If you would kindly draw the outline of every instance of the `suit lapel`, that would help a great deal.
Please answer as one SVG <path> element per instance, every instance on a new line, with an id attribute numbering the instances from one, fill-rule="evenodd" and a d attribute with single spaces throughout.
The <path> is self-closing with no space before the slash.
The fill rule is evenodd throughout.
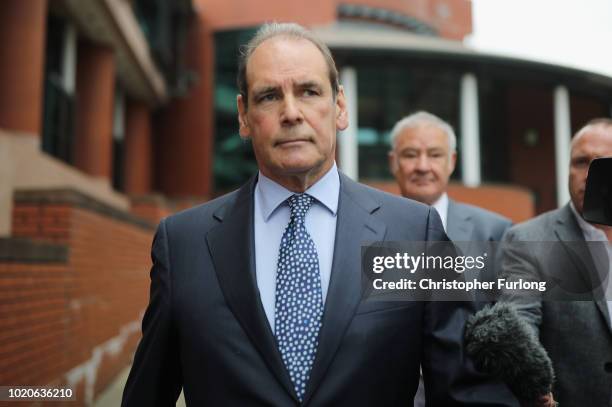
<path id="1" fill-rule="evenodd" d="M 447 236 L 453 241 L 466 241 L 464 242 L 472 241 L 473 224 L 469 221 L 470 217 L 465 215 L 461 210 L 461 208 L 451 199 L 449 199 L 447 219 Z"/>
<path id="2" fill-rule="evenodd" d="M 373 218 L 372 213 L 381 206 L 378 202 L 373 201 L 371 197 L 357 188 L 357 184 L 341 174 L 341 184 L 333 261 L 330 283 L 325 304 L 322 328 L 320 333 L 317 354 L 306 391 L 304 402 L 306 404 L 320 384 L 341 342 L 345 332 L 354 315 L 357 306 L 361 299 L 362 294 L 361 273 L 361 242 L 383 241 L 387 226 Z"/>
<path id="3" fill-rule="evenodd" d="M 449 199 L 447 218 L 447 235 L 452 242 L 455 242 L 455 247 L 461 252 L 466 255 L 472 253 L 480 252 L 484 246 L 482 242 L 478 242 L 474 235 L 474 226 L 471 220 L 471 216 L 464 211 L 461 206 L 451 199 Z M 483 278 L 480 273 L 468 271 L 465 275 L 466 277 L 475 278 Z M 476 246 L 474 250 L 473 246 Z"/>
<path id="4" fill-rule="evenodd" d="M 256 283 L 255 273 L 254 228 L 253 210 L 254 206 L 253 193 L 255 182 L 255 177 L 238 191 L 236 199 L 214 213 L 214 217 L 221 223 L 209 232 L 206 238 L 216 273 L 223 293 L 230 308 L 243 328 L 262 356 L 270 369 L 290 395 L 297 401 L 292 383 L 283 363 L 262 305 Z"/>
<path id="5" fill-rule="evenodd" d="M 571 209 L 568 203 L 561 211 L 560 215 L 557 220 L 558 225 L 555 229 L 555 233 L 568 253 L 570 258 L 576 267 L 589 284 L 590 287 L 599 287 L 598 289 L 605 290 L 600 284 L 601 279 L 597 272 L 598 268 L 604 266 L 595 263 L 588 246 L 585 241 L 582 231 Z M 594 294 L 594 301 L 612 335 L 612 327 L 610 323 L 611 318 L 605 297 L 605 292 L 600 292 L 596 291 Z M 580 246 L 566 242 L 585 242 L 585 244 Z"/>
<path id="6" fill-rule="evenodd" d="M 612 334 L 612 328 L 611 317 L 609 310 L 606 297 L 606 287 L 602 285 L 596 296 L 595 302 L 598 308 L 605 320 L 606 325 L 609 329 L 609 333 Z M 610 267 L 608 258 L 606 253 L 601 253 L 602 256 L 598 256 L 598 259 L 595 260 L 596 263 L 595 266 L 597 270 L 602 270 L 609 273 L 609 269 Z M 597 249 L 606 250 L 606 249 L 602 247 Z M 605 258 L 607 260 L 602 260 Z"/>

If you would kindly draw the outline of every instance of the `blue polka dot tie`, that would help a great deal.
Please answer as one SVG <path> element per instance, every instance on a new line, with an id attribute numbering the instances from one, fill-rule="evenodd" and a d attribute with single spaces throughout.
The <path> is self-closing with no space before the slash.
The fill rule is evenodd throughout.
<path id="1" fill-rule="evenodd" d="M 318 257 L 314 243 L 305 227 L 305 216 L 313 202 L 313 197 L 304 194 L 290 196 L 287 201 L 291 212 L 289 222 L 282 237 L 279 255 L 276 282 L 275 333 L 279 349 L 284 363 L 288 371 L 298 397 L 302 401 L 315 357 L 318 341 L 318 335 L 321 325 L 323 310 L 322 293 Z"/>

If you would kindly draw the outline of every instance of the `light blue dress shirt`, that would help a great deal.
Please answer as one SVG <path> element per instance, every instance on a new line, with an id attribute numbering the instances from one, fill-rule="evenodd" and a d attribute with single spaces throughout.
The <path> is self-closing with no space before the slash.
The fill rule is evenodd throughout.
<path id="1" fill-rule="evenodd" d="M 290 210 L 285 200 L 295 193 L 266 177 L 260 171 L 254 194 L 254 219 L 256 278 L 261 300 L 272 331 L 275 329 L 275 296 L 277 265 L 281 239 L 290 217 Z M 306 228 L 315 244 L 319 260 L 319 268 L 321 276 L 322 298 L 325 303 L 330 278 L 333 258 L 340 184 L 338 171 L 335 162 L 332 167 L 322 178 L 304 192 L 315 198 L 314 203 L 308 212 L 305 219 Z"/>

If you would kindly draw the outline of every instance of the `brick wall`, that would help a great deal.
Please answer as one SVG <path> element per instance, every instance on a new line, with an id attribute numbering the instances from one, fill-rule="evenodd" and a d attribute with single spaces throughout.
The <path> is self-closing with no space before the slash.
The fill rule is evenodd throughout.
<path id="1" fill-rule="evenodd" d="M 70 406 L 89 404 L 131 360 L 131 356 L 140 337 L 140 321 L 148 300 L 150 258 L 149 253 L 153 230 L 152 224 L 105 206 L 71 190 L 15 192 L 12 238 L 0 242 L 0 385 L 47 385 L 70 384 L 77 392 L 78 403 L 70 402 Z"/>
<path id="2" fill-rule="evenodd" d="M 478 206 L 498 213 L 509 218 L 515 223 L 519 223 L 530 219 L 536 215 L 534 201 L 531 193 L 528 189 L 515 186 L 486 184 L 475 188 L 471 188 L 455 183 L 450 183 L 448 187 L 448 193 L 449 197 L 458 201 Z M 398 195 L 400 194 L 399 187 L 395 181 L 371 181 L 366 184 L 384 191 Z"/>

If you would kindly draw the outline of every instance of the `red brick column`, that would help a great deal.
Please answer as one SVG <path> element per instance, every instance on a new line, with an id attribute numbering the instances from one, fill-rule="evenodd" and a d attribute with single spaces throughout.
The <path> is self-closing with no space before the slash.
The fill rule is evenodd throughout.
<path id="1" fill-rule="evenodd" d="M 143 102 L 129 101 L 127 105 L 126 124 L 126 132 L 124 144 L 124 185 L 125 193 L 133 195 L 141 195 L 151 193 L 152 173 L 152 149 L 150 112 L 147 106 Z"/>
<path id="2" fill-rule="evenodd" d="M 47 4 L 47 0 L 1 0 L 0 5 L 0 38 L 2 42 L 0 50 L 0 127 L 8 129 L 40 135 L 41 131 L 44 59 Z"/>
<path id="3" fill-rule="evenodd" d="M 75 149 L 75 166 L 88 174 L 100 177 L 111 178 L 112 164 L 112 126 L 114 99 L 115 75 L 115 64 L 112 50 L 101 46 L 83 42 L 78 45 L 77 78 L 77 111 Z"/>
<path id="4" fill-rule="evenodd" d="M 213 144 L 214 82 L 214 45 L 212 31 L 205 26 L 198 15 L 198 20 L 192 25 L 187 48 L 187 65 L 201 78 L 185 97 L 174 100 L 157 114 L 155 126 L 156 140 L 156 167 L 160 170 L 156 175 L 157 188 L 167 196 L 179 197 L 192 196 L 200 197 L 209 195 L 212 190 Z"/>

